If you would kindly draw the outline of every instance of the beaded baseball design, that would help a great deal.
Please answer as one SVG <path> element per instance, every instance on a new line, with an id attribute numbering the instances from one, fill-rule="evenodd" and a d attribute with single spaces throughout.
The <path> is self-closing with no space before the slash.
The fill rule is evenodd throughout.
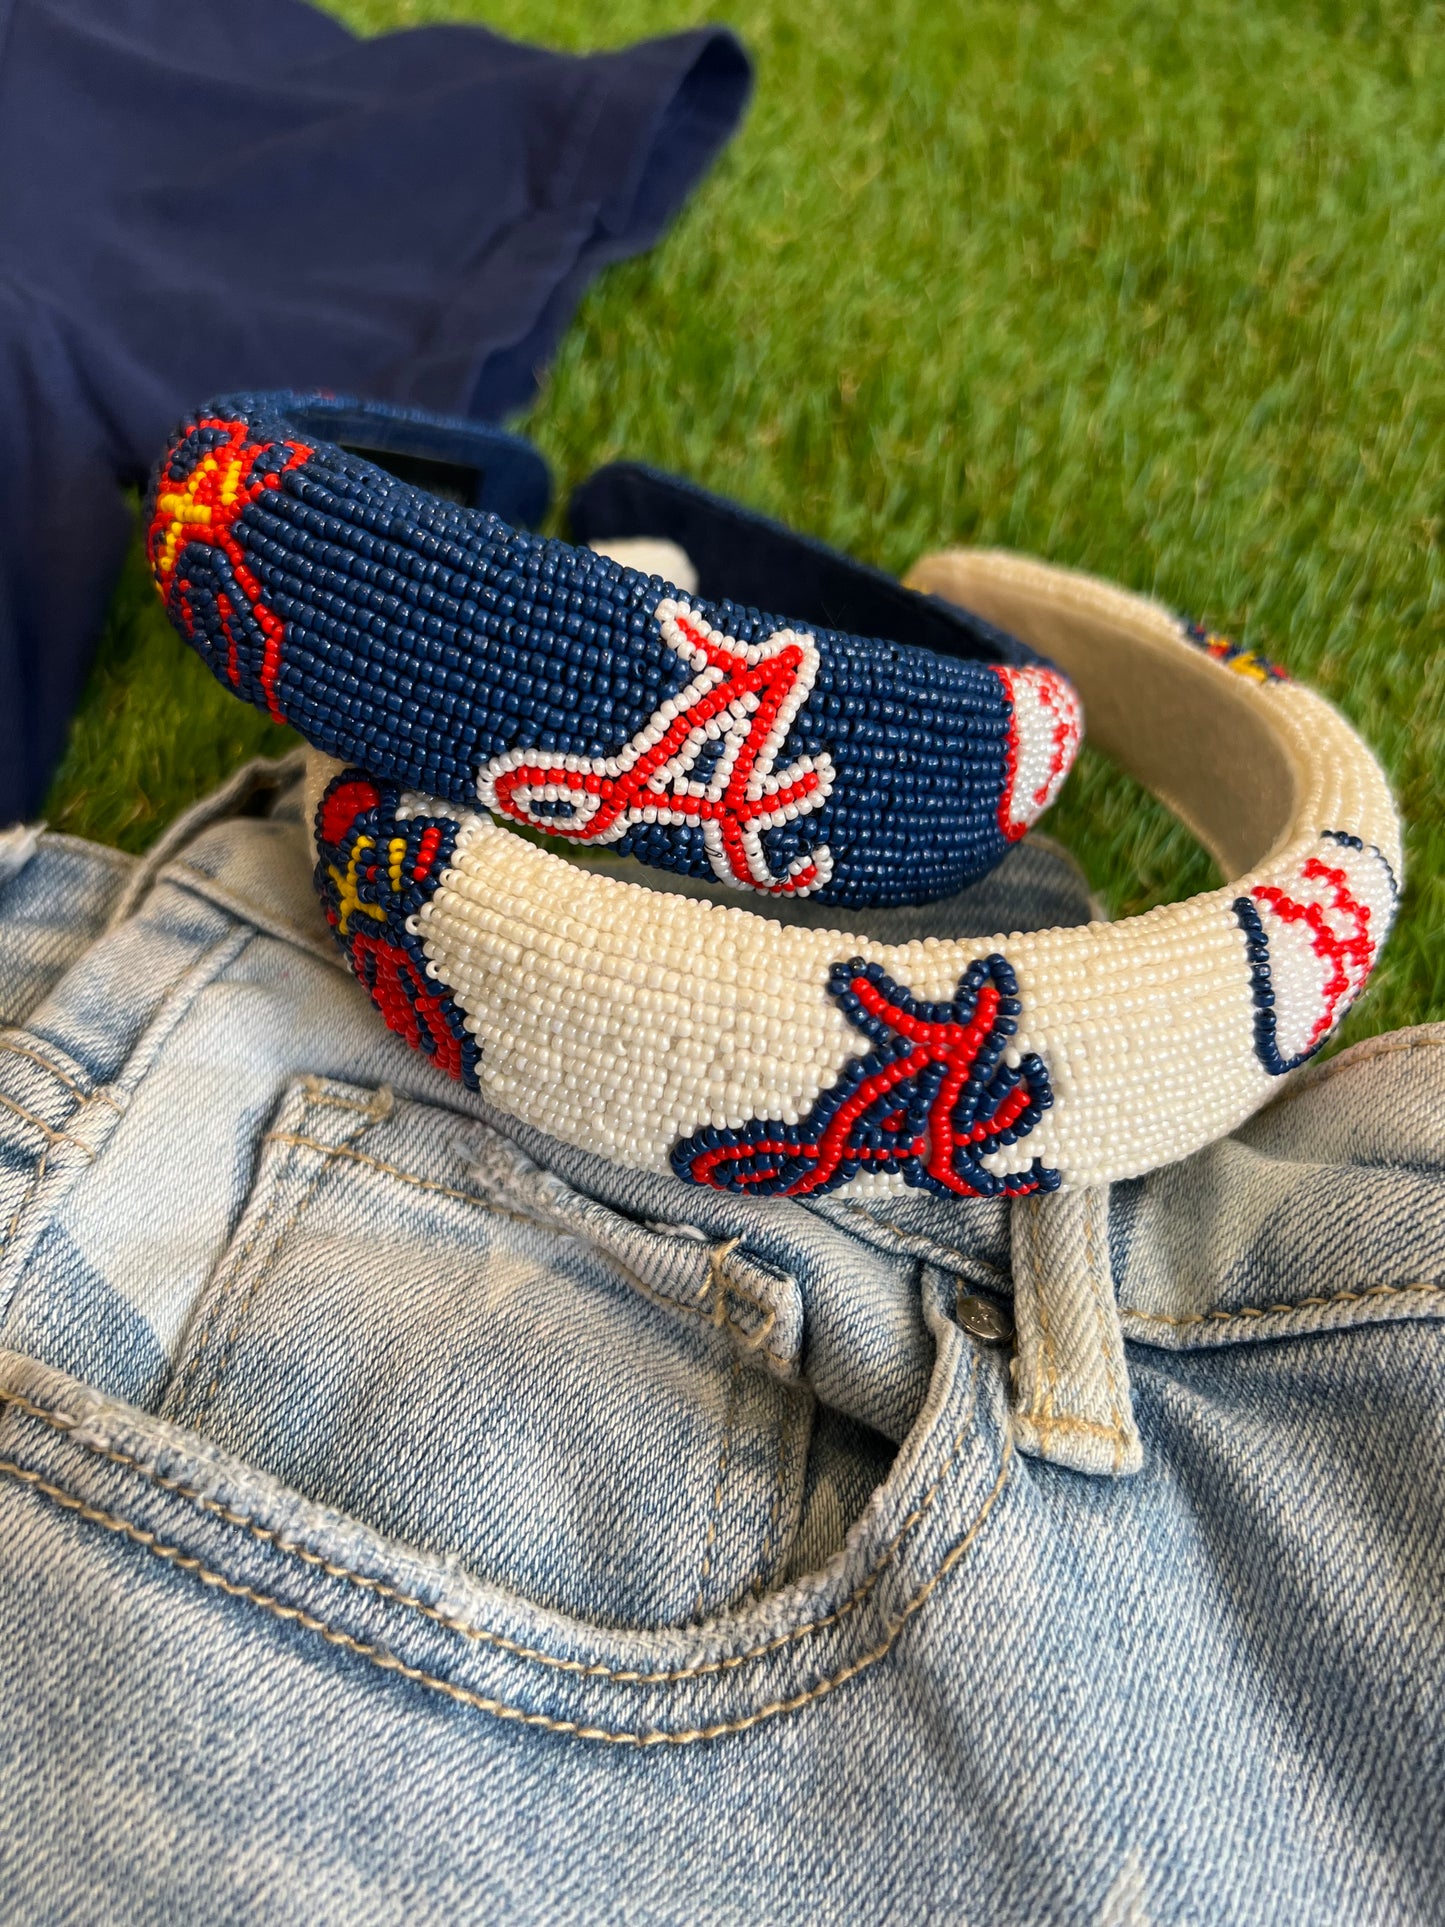
<path id="1" fill-rule="evenodd" d="M 685 601 L 666 584 L 594 553 L 516 531 L 494 516 L 438 499 L 325 442 L 300 439 L 258 399 L 238 398 L 205 412 L 178 431 L 155 475 L 146 534 L 152 571 L 171 619 L 224 683 L 330 755 L 462 809 L 476 804 L 554 836 L 746 891 L 856 906 L 924 901 L 951 894 L 990 869 L 1053 801 L 1077 752 L 1082 726 L 1077 696 L 1063 675 L 1043 664 L 1003 667 L 788 622 L 728 603 Z"/>
<path id="2" fill-rule="evenodd" d="M 981 943 L 868 944 L 840 963 L 838 933 L 780 926 L 737 909 L 656 892 L 570 866 L 476 814 L 455 818 L 349 770 L 330 784 L 317 816 L 318 887 L 351 964 L 390 1026 L 507 1111 L 564 1140 L 643 1169 L 668 1169 L 690 1182 L 757 1196 L 920 1188 L 962 1196 L 1013 1196 L 1129 1176 L 1209 1142 L 1260 1103 L 1275 1079 L 1321 1046 L 1364 983 L 1389 925 L 1396 897 L 1392 866 L 1378 850 L 1345 833 L 1324 833 L 1233 897 L 1225 890 L 1118 925 L 1039 932 Z"/>
<path id="3" fill-rule="evenodd" d="M 1246 938 L 1251 970 L 1256 1055 L 1270 1075 L 1282 1075 L 1300 1066 L 1321 1047 L 1362 988 L 1373 966 L 1398 895 L 1394 871 L 1379 850 L 1353 834 L 1325 831 L 1320 852 L 1306 857 L 1289 883 L 1260 882 L 1235 901 L 1234 911 Z"/>

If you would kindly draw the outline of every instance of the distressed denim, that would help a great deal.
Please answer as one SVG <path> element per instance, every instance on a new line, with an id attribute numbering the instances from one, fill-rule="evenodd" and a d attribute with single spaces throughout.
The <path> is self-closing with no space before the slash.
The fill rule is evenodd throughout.
<path id="1" fill-rule="evenodd" d="M 178 825 L 144 864 L 59 836 L 0 838 L 0 1478 L 0 1918 L 30 1921 L 963 1920 L 974 1922 L 1434 1922 L 1445 1916 L 1445 1370 L 1445 1025 L 1373 1040 L 1293 1079 L 1277 1103 L 1206 1153 L 1108 1193 L 1024 1201 L 743 1199 L 615 1169 L 500 1118 L 388 1034 L 342 966 L 314 902 L 294 769 L 260 765 Z M 977 932 L 1085 918 L 1078 873 L 1033 840 L 943 916 Z"/>

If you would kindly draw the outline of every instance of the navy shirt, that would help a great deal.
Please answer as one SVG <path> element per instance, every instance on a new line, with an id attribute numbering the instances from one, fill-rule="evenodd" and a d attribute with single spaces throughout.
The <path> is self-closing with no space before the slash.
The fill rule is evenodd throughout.
<path id="1" fill-rule="evenodd" d="M 0 824 L 39 807 L 131 527 L 118 483 L 145 472 L 177 417 L 205 395 L 240 386 L 323 387 L 494 419 L 526 404 L 586 282 L 603 264 L 652 245 L 739 121 L 751 81 L 744 51 L 725 31 L 697 31 L 585 58 L 535 49 L 471 27 L 434 27 L 363 40 L 298 0 L 0 0 Z"/>

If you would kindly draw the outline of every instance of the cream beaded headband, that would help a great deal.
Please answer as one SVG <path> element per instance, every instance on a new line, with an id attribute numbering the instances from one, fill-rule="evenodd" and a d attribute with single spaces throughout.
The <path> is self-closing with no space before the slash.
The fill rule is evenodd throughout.
<path id="1" fill-rule="evenodd" d="M 1127 1178 L 1183 1157 L 1240 1124 L 1329 1034 L 1364 985 L 1393 917 L 1400 864 L 1399 825 L 1379 765 L 1338 712 L 1255 655 L 1188 627 L 1158 604 L 1081 575 L 1001 553 L 962 552 L 921 563 L 913 580 L 997 621 L 1056 659 L 1081 690 L 1095 740 L 1171 804 L 1237 881 L 1118 924 L 890 944 L 602 875 L 522 839 L 484 814 L 461 813 L 313 755 L 319 884 L 331 923 L 388 1022 L 508 1113 L 562 1140 L 627 1165 L 752 1194 L 817 1195 L 849 1184 L 856 1196 L 912 1185 L 951 1195 L 1013 1195 Z"/>

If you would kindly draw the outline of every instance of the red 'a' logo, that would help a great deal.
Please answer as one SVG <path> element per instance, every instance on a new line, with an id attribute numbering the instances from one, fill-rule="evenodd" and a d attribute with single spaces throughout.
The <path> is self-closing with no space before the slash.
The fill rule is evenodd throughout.
<path id="1" fill-rule="evenodd" d="M 684 604 L 668 599 L 656 606 L 663 638 L 695 672 L 690 683 L 656 710 L 643 729 L 613 755 L 594 759 L 521 747 L 491 760 L 480 773 L 479 797 L 487 809 L 550 834 L 596 845 L 615 842 L 637 823 L 700 826 L 711 867 L 722 882 L 776 896 L 805 896 L 827 884 L 833 860 L 825 844 L 793 859 L 781 876 L 770 870 L 762 832 L 816 811 L 832 791 L 835 770 L 827 753 L 799 757 L 780 770 L 775 763 L 789 730 L 817 675 L 818 652 L 812 636 L 784 628 L 754 646 L 724 636 Z"/>
<path id="2" fill-rule="evenodd" d="M 686 1181 L 750 1195 L 818 1195 L 864 1175 L 893 1177 L 940 1195 L 975 1197 L 1019 1196 L 1059 1187 L 1060 1174 L 1040 1161 L 1011 1155 L 1054 1101 L 1047 1071 L 1039 1055 L 1011 1049 L 1021 1007 L 1016 976 L 1005 958 L 997 953 L 970 963 L 949 1003 L 923 1003 L 874 964 L 858 958 L 834 965 L 827 986 L 845 1015 L 876 1046 L 867 1056 L 848 1058 L 835 1081 L 797 1122 L 754 1119 L 739 1128 L 707 1127 L 673 1148 L 671 1166 Z M 998 1168 L 999 1154 L 1009 1154 L 1005 1168 Z"/>

